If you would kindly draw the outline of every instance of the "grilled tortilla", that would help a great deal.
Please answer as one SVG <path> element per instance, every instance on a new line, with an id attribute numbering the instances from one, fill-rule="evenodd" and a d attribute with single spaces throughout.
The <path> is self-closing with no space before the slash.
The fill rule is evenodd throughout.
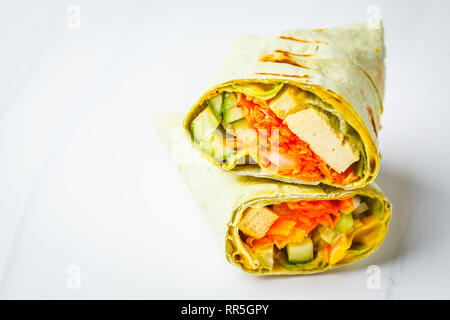
<path id="1" fill-rule="evenodd" d="M 228 261 L 247 272 L 265 275 L 313 273 L 352 263 L 371 254 L 379 247 L 386 235 L 391 214 L 391 205 L 377 186 L 373 183 L 361 188 L 345 190 L 327 186 L 320 186 L 291 184 L 273 180 L 228 174 L 210 164 L 193 149 L 184 134 L 181 124 L 182 115 L 162 115 L 156 118 L 157 131 L 167 147 L 196 199 L 209 218 L 214 228 L 221 238 Z"/>
<path id="2" fill-rule="evenodd" d="M 338 187 L 353 188 L 363 186 L 374 180 L 379 170 L 380 155 L 378 149 L 377 135 L 381 127 L 380 120 L 384 90 L 384 59 L 385 55 L 382 26 L 376 27 L 363 23 L 327 29 L 301 29 L 282 32 L 273 36 L 240 38 L 233 44 L 212 84 L 192 107 L 184 121 L 184 128 L 191 142 L 206 159 L 223 170 L 239 175 L 269 178 L 292 183 L 305 184 L 325 184 Z"/>

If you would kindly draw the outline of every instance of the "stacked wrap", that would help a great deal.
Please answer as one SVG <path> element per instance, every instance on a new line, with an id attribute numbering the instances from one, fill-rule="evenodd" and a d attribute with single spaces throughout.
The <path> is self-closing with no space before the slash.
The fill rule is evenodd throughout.
<path id="1" fill-rule="evenodd" d="M 347 190 L 331 187 L 291 184 L 246 176 L 241 176 L 228 174 L 215 167 L 194 150 L 183 134 L 181 126 L 181 115 L 175 114 L 165 114 L 157 116 L 156 123 L 157 130 L 163 142 L 168 149 L 178 168 L 200 206 L 207 215 L 214 229 L 221 239 L 228 261 L 247 272 L 261 274 L 295 274 L 319 272 L 334 267 L 348 264 L 360 259 L 374 252 L 382 242 L 388 230 L 387 226 L 391 216 L 391 205 L 377 186 L 373 183 L 362 188 Z M 268 270 L 261 266 L 251 251 L 240 238 L 237 226 L 243 212 L 250 207 L 278 203 L 284 201 L 331 199 L 348 198 L 355 195 L 367 196 L 380 202 L 383 208 L 381 216 L 371 228 L 378 228 L 372 244 L 365 248 L 356 248 L 344 259 L 332 266 L 323 262 L 304 265 L 294 266 L 288 263 L 276 264 L 272 270 Z M 361 232 L 366 231 L 362 227 Z"/>
<path id="2" fill-rule="evenodd" d="M 342 185 L 320 181 L 305 181 L 276 174 L 270 174 L 254 166 L 236 166 L 236 160 L 222 164 L 203 152 L 204 157 L 214 164 L 235 174 L 269 178 L 294 183 L 323 183 L 346 188 L 360 187 L 374 180 L 379 170 L 380 157 L 377 139 L 378 132 L 381 127 L 380 118 L 383 108 L 382 103 L 384 92 L 384 57 L 383 30 L 381 25 L 377 28 L 364 23 L 328 29 L 303 29 L 288 31 L 270 37 L 245 37 L 234 42 L 211 86 L 192 107 L 184 121 L 184 127 L 194 146 L 201 151 L 198 145 L 194 140 L 190 131 L 191 122 L 206 106 L 205 101 L 218 92 L 232 90 L 248 83 L 277 84 L 281 83 L 293 86 L 313 94 L 321 100 L 336 114 L 342 117 L 358 133 L 362 143 L 366 161 L 362 176 L 358 180 Z"/>
<path id="3" fill-rule="evenodd" d="M 379 188 L 372 182 L 378 173 L 380 160 L 377 140 L 384 90 L 384 51 L 382 26 L 357 24 L 328 29 L 302 29 L 284 32 L 270 37 L 249 37 L 238 40 L 233 45 L 212 85 L 193 106 L 183 122 L 179 115 L 161 115 L 156 120 L 158 132 L 174 158 L 182 175 L 223 241 L 227 259 L 233 264 L 248 272 L 260 274 L 296 274 L 318 272 L 334 267 L 349 264 L 374 252 L 384 240 L 391 215 L 391 205 Z M 239 164 L 239 157 L 249 156 L 249 153 L 234 154 L 225 161 L 219 161 L 202 147 L 200 141 L 194 137 L 193 122 L 210 104 L 208 100 L 217 95 L 232 93 L 239 97 L 251 86 L 273 89 L 296 87 L 329 108 L 324 111 L 336 116 L 338 120 L 353 131 L 359 150 L 359 160 L 362 164 L 358 177 L 340 184 L 324 179 L 309 181 L 264 170 L 258 159 L 256 164 Z M 314 248 L 314 258 L 304 263 L 291 263 L 282 247 L 271 250 L 268 267 L 267 256 L 262 259 L 252 247 L 253 239 L 243 233 L 238 227 L 249 208 L 275 208 L 292 203 L 328 201 L 333 204 L 342 201 L 357 201 L 363 198 L 366 208 L 355 219 L 348 232 L 340 234 L 340 241 L 345 241 L 345 249 L 336 260 L 332 258 L 337 245 L 330 245 L 328 249 Z M 331 232 L 336 223 L 331 223 L 327 232 Z"/>

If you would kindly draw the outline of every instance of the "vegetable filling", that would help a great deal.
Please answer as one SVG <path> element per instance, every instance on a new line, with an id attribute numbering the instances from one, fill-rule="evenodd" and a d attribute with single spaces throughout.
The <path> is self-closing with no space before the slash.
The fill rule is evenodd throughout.
<path id="1" fill-rule="evenodd" d="M 321 180 L 325 178 L 329 181 L 341 184 L 345 182 L 352 182 L 358 179 L 358 176 L 354 174 L 354 164 L 350 165 L 344 172 L 340 174 L 334 170 L 312 151 L 309 145 L 292 132 L 284 121 L 276 116 L 274 112 L 270 109 L 265 101 L 250 98 L 246 97 L 242 94 L 238 94 L 238 106 L 243 110 L 244 116 L 251 128 L 257 129 L 258 141 L 258 157 L 260 165 L 268 170 L 284 176 L 294 177 L 307 181 L 314 181 Z M 242 145 L 241 138 L 237 135 L 238 145 Z M 274 154 L 274 150 L 278 150 L 278 159 Z M 275 160 L 271 159 L 275 156 Z"/>
<path id="2" fill-rule="evenodd" d="M 243 214 L 238 224 L 240 239 L 246 248 L 254 255 L 259 267 L 272 271 L 275 266 L 281 266 L 288 269 L 299 269 L 317 266 L 336 265 L 355 255 L 362 254 L 375 246 L 383 229 L 384 207 L 381 201 L 359 196 L 351 198 L 336 200 L 325 200 L 285 202 L 261 207 L 249 207 Z"/>
<path id="3" fill-rule="evenodd" d="M 191 135 L 203 151 L 228 168 L 238 165 L 257 164 L 267 173 L 308 181 L 316 181 L 342 185 L 356 181 L 362 176 L 366 163 L 365 153 L 359 136 L 354 129 L 347 124 L 340 115 L 333 113 L 333 108 L 312 94 L 287 84 L 269 85 L 248 84 L 244 85 L 235 85 L 224 88 L 206 101 L 204 108 L 191 123 Z"/>

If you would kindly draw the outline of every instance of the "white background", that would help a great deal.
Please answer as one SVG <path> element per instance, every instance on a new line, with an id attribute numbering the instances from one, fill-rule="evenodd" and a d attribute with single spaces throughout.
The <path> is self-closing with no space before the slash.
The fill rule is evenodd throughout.
<path id="1" fill-rule="evenodd" d="M 450 233 L 449 184 L 450 52 L 449 1 L 132 1 L 4 1 L 0 6 L 0 298 L 264 298 L 268 299 L 339 298 L 450 298 Z M 394 206 L 390 231 L 384 244 L 374 255 L 349 267 L 311 276 L 261 278 L 243 273 L 226 262 L 221 244 L 183 182 L 152 127 L 152 115 L 158 111 L 187 111 L 208 83 L 234 37 L 247 34 L 263 35 L 297 27 L 324 27 L 366 20 L 369 16 L 366 10 L 372 3 L 379 6 L 385 27 L 387 80 L 380 144 L 383 156 L 382 169 L 377 180 Z M 378 265 L 381 272 L 381 289 L 372 291 L 366 286 L 368 265 Z M 71 14 L 65 11 L 73 3 L 81 9 L 80 29 L 71 30 Z M 80 289 L 68 286 L 70 266 L 80 273 Z"/>

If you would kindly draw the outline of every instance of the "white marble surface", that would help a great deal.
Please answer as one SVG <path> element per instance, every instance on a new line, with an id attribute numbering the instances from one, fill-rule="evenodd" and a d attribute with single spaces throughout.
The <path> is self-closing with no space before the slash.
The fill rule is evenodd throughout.
<path id="1" fill-rule="evenodd" d="M 0 3 L 0 298 L 237 298 L 298 299 L 311 298 L 450 298 L 450 210 L 445 201 L 450 194 L 449 153 L 450 87 L 449 1 L 290 1 L 276 7 L 273 1 L 172 1 L 5 1 Z M 394 205 L 391 229 L 384 244 L 376 254 L 351 266 L 332 272 L 311 276 L 259 278 L 245 274 L 226 263 L 218 240 L 175 169 L 151 125 L 152 114 L 159 110 L 186 111 L 207 84 L 232 38 L 242 34 L 265 34 L 296 27 L 325 27 L 368 19 L 366 8 L 372 4 L 378 5 L 385 24 L 387 78 L 385 103 L 380 140 L 383 156 L 381 172 L 377 180 Z M 371 265 L 380 266 L 381 288 L 368 289 L 366 268 Z M 71 265 L 80 273 L 80 288 L 67 285 Z M 73 11 L 65 12 L 72 3 L 81 9 L 80 29 L 74 29 Z"/>

